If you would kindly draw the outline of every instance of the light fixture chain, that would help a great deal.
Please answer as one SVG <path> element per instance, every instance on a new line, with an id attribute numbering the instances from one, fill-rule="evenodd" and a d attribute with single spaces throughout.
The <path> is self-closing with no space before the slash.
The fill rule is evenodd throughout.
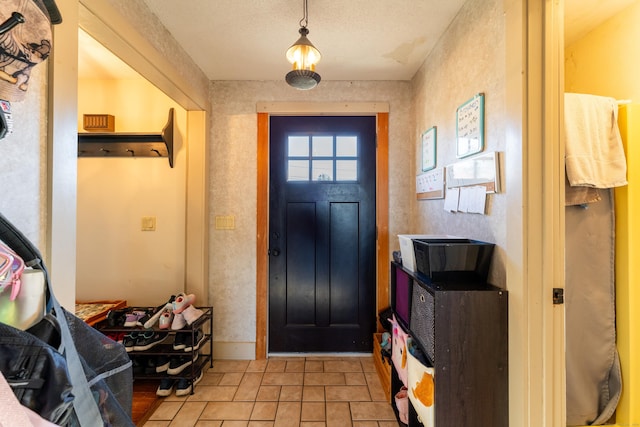
<path id="1" fill-rule="evenodd" d="M 299 21 L 299 25 L 302 27 L 306 28 L 308 25 L 308 7 L 307 0 L 303 0 L 303 18 Z"/>

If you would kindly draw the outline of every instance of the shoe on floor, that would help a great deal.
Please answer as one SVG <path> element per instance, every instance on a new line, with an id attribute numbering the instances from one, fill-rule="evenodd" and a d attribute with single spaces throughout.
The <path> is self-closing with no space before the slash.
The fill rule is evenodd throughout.
<path id="1" fill-rule="evenodd" d="M 161 378 L 160 383 L 156 392 L 156 395 L 160 397 L 164 397 L 169 396 L 172 392 L 176 383 L 176 379 L 170 378 Z"/>
<path id="2" fill-rule="evenodd" d="M 198 359 L 198 354 L 196 353 L 193 359 L 189 356 L 175 356 L 171 357 L 169 367 L 166 374 L 172 375 L 176 375 L 180 374 L 183 370 L 189 366 Z"/>
<path id="3" fill-rule="evenodd" d="M 178 379 L 176 386 L 175 391 L 176 396 L 184 396 L 190 394 L 192 391 L 194 386 L 202 379 L 203 375 L 203 371 L 201 369 L 200 371 L 192 381 L 191 381 L 186 378 L 182 378 Z"/>
<path id="4" fill-rule="evenodd" d="M 133 348 L 134 351 L 145 351 L 162 342 L 168 337 L 168 332 L 158 332 L 150 330 L 139 335 Z"/>
<path id="5" fill-rule="evenodd" d="M 173 310 L 174 314 L 182 313 L 183 310 L 195 302 L 195 294 L 190 294 L 186 295 L 183 293 L 178 294 L 173 302 Z"/>
<path id="6" fill-rule="evenodd" d="M 197 308 L 192 305 L 190 305 L 183 310 L 182 314 L 185 320 L 188 325 L 191 325 L 205 313 L 201 310 Z"/>
<path id="7" fill-rule="evenodd" d="M 185 346 L 184 351 L 186 352 L 195 351 L 199 349 L 201 343 L 205 340 L 205 336 L 203 332 L 199 329 L 192 334 L 185 334 L 185 342 L 184 340 Z M 192 345 L 192 339 L 196 343 Z"/>

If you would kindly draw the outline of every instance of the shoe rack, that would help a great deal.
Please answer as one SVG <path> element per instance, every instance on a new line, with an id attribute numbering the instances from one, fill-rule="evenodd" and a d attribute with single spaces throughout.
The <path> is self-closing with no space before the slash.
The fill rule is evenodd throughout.
<path id="1" fill-rule="evenodd" d="M 144 351 L 138 351 L 132 350 L 127 352 L 133 363 L 133 378 L 143 380 L 155 379 L 160 380 L 168 377 L 178 379 L 183 378 L 189 380 L 191 387 L 191 394 L 193 394 L 195 386 L 194 381 L 198 375 L 206 366 L 213 367 L 212 355 L 213 351 L 212 329 L 213 311 L 211 306 L 207 307 L 195 307 L 202 310 L 202 315 L 191 324 L 179 330 L 165 329 L 160 329 L 157 322 L 152 328 L 145 328 L 141 326 L 132 327 L 116 326 L 110 326 L 106 320 L 93 325 L 97 330 L 109 337 L 116 337 L 126 334 L 142 334 L 148 332 L 167 334 L 166 338 Z M 169 375 L 166 370 L 162 372 L 155 372 L 156 365 L 149 364 L 148 360 L 159 360 L 162 356 L 170 360 L 177 357 L 191 358 L 191 363 L 178 373 Z M 192 348 L 188 352 L 183 349 L 174 349 L 174 343 L 178 340 L 186 338 L 187 343 L 191 342 Z M 127 311 L 142 310 L 148 310 L 148 307 L 128 307 Z M 196 349 L 198 330 L 202 332 L 203 336 Z"/>

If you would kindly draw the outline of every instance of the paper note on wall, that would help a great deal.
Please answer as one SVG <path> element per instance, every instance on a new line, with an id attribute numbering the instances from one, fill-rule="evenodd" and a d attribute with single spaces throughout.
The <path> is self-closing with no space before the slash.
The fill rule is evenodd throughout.
<path id="1" fill-rule="evenodd" d="M 486 188 L 483 186 L 472 186 L 468 187 L 460 187 L 459 204 L 458 211 L 469 213 L 475 213 L 484 214 L 486 202 Z"/>
<path id="2" fill-rule="evenodd" d="M 444 209 L 447 211 L 452 212 L 475 213 L 484 214 L 486 203 L 486 188 L 483 186 L 472 186 L 470 187 L 450 188 L 446 190 L 446 194 L 444 204 Z"/>
<path id="3" fill-rule="evenodd" d="M 456 212 L 458 209 L 459 196 L 460 188 L 448 188 L 446 192 L 444 204 L 444 210 L 451 212 Z"/>

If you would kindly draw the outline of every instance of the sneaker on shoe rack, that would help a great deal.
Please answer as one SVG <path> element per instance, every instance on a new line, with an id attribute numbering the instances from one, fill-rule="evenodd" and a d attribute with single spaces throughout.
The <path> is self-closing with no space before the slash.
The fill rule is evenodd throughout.
<path id="1" fill-rule="evenodd" d="M 155 370 L 157 374 L 158 373 L 166 372 L 169 367 L 170 363 L 170 360 L 168 356 L 159 356 L 156 360 Z"/>
<path id="2" fill-rule="evenodd" d="M 193 358 L 193 359 L 189 356 L 175 356 L 171 357 L 169 367 L 166 374 L 173 375 L 179 375 L 182 371 L 193 363 L 199 358 L 197 352 Z"/>
<path id="3" fill-rule="evenodd" d="M 157 332 L 152 330 L 148 330 L 143 333 L 138 335 L 138 337 L 134 346 L 134 351 L 145 351 L 162 342 L 168 337 L 168 332 Z"/>
<path id="4" fill-rule="evenodd" d="M 144 327 L 145 323 L 150 321 L 151 317 L 154 315 L 155 311 L 154 309 L 146 309 L 144 310 L 144 315 L 140 317 L 137 321 L 136 327 L 137 326 Z M 150 328 L 145 328 L 148 329 Z"/>
<path id="5" fill-rule="evenodd" d="M 175 315 L 180 313 L 189 306 L 195 303 L 195 294 L 189 294 L 179 293 L 173 302 L 173 311 Z"/>
<path id="6" fill-rule="evenodd" d="M 138 326 L 138 323 L 141 318 L 145 316 L 145 312 L 141 310 L 135 310 L 131 312 L 126 314 L 125 321 L 123 325 L 125 327 L 133 327 Z"/>
<path id="7" fill-rule="evenodd" d="M 123 344 L 127 353 L 128 352 L 134 351 L 134 347 L 136 343 L 139 334 L 136 330 L 127 334 L 123 337 Z"/>
<path id="8" fill-rule="evenodd" d="M 162 378 L 156 392 L 156 395 L 160 397 L 164 397 L 169 396 L 172 392 L 174 388 L 175 384 L 177 380 L 172 378 Z"/>
<path id="9" fill-rule="evenodd" d="M 132 371 L 133 375 L 142 375 L 144 372 L 144 366 L 139 359 L 140 358 L 133 358 L 132 361 Z"/>
<path id="10" fill-rule="evenodd" d="M 118 342 L 119 336 L 120 338 L 121 333 L 117 332 L 108 332 L 104 334 L 105 336 L 115 342 Z"/>
<path id="11" fill-rule="evenodd" d="M 124 336 L 127 334 L 123 332 L 119 332 L 116 337 L 115 341 L 121 344 L 123 344 L 124 338 Z"/>
<path id="12" fill-rule="evenodd" d="M 155 308 L 148 319 L 144 322 L 142 326 L 147 329 L 148 329 L 154 326 L 156 322 L 158 322 L 159 318 L 163 311 L 167 308 L 171 310 L 173 307 L 173 302 L 175 298 L 175 295 L 171 295 L 171 296 L 167 302 Z"/>
<path id="13" fill-rule="evenodd" d="M 191 325 L 205 313 L 201 310 L 192 305 L 191 305 L 187 307 L 186 307 L 182 313 L 183 316 L 185 320 L 188 325 Z"/>
<path id="14" fill-rule="evenodd" d="M 176 333 L 175 336 L 173 345 L 173 349 L 176 350 L 180 350 L 185 348 L 186 347 L 185 340 L 188 333 L 184 332 L 179 332 L 181 333 Z"/>
<path id="15" fill-rule="evenodd" d="M 200 345 L 205 339 L 205 334 L 199 329 L 192 334 L 186 334 L 185 339 L 185 346 L 184 351 L 186 352 L 195 351 L 199 349 Z M 193 341 L 195 344 L 192 343 L 192 339 Z"/>
<path id="16" fill-rule="evenodd" d="M 144 364 L 144 371 L 145 375 L 152 375 L 156 373 L 157 365 L 157 359 L 154 357 L 148 357 Z"/>
<path id="17" fill-rule="evenodd" d="M 164 308 L 160 315 L 159 320 L 159 328 L 162 329 L 170 329 L 174 318 L 174 316 L 171 308 L 167 303 L 167 307 Z"/>
<path id="18" fill-rule="evenodd" d="M 109 311 L 106 318 L 109 327 L 119 327 L 124 326 L 126 315 L 129 309 L 115 309 Z"/>
<path id="19" fill-rule="evenodd" d="M 180 330 L 184 328 L 187 324 L 187 323 L 182 313 L 175 313 L 174 311 L 174 315 L 173 320 L 171 324 L 171 329 L 174 330 Z"/>
<path id="20" fill-rule="evenodd" d="M 201 369 L 200 371 L 192 381 L 191 381 L 186 378 L 179 378 L 176 385 L 175 392 L 176 396 L 184 396 L 190 394 L 192 391 L 194 386 L 202 380 L 203 376 L 203 372 Z"/>

